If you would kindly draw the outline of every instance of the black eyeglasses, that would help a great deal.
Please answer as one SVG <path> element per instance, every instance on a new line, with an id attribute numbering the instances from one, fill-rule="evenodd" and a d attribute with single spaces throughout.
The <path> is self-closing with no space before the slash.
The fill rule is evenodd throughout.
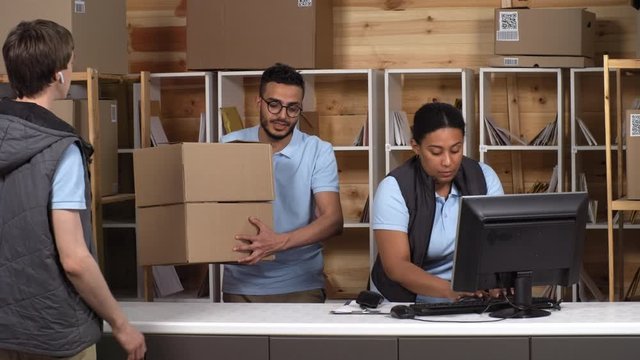
<path id="1" fill-rule="evenodd" d="M 302 106 L 296 103 L 288 105 L 284 105 L 278 100 L 273 99 L 269 100 L 265 99 L 264 97 L 260 96 L 261 99 L 266 102 L 268 111 L 272 114 L 277 115 L 282 111 L 282 107 L 286 109 L 286 115 L 291 118 L 297 117 L 301 114 L 302 110 Z"/>

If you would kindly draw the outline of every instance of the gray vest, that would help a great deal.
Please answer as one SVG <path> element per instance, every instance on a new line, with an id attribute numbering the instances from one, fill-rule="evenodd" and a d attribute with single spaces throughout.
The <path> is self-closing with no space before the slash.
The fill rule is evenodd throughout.
<path id="1" fill-rule="evenodd" d="M 52 230 L 50 200 L 53 177 L 62 153 L 70 146 L 82 143 L 81 139 L 68 127 L 51 113 L 37 105 L 0 101 L 0 348 L 45 355 L 65 357 L 74 355 L 98 341 L 101 335 L 101 320 L 85 303 L 67 278 L 61 265 Z M 91 236 L 90 201 L 90 184 L 85 174 L 85 182 L 87 210 L 81 212 L 81 220 L 88 247 L 95 254 Z"/>
<path id="2" fill-rule="evenodd" d="M 422 268 L 427 258 L 427 250 L 429 245 L 435 212 L 435 193 L 434 180 L 425 173 L 417 157 L 413 157 L 396 169 L 390 172 L 388 176 L 393 176 L 397 181 L 409 213 L 408 234 L 410 249 L 410 254 L 412 263 Z M 453 182 L 462 195 L 485 195 L 487 191 L 486 180 L 478 162 L 464 156 L 461 166 Z M 396 302 L 414 302 L 416 298 L 415 294 L 389 278 L 384 271 L 379 255 L 378 255 L 371 272 L 371 278 L 376 287 L 388 300 Z"/>

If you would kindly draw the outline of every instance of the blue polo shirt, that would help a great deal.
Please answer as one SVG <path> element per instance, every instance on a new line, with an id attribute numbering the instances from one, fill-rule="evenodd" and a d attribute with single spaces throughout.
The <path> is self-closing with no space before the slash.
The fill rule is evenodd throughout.
<path id="1" fill-rule="evenodd" d="M 308 225 L 314 218 L 315 209 L 314 194 L 321 192 L 339 192 L 336 158 L 331 144 L 295 129 L 290 142 L 286 147 L 272 156 L 275 188 L 275 198 L 273 202 L 274 222 L 274 230 L 279 233 L 288 232 Z M 253 265 L 224 265 L 223 292 L 246 295 L 262 295 L 279 294 L 324 288 L 322 246 L 320 242 L 309 245 L 278 252 L 274 261 L 263 261 Z M 222 143 L 236 140 L 258 142 L 259 125 L 228 134 L 222 138 Z"/>
<path id="2" fill-rule="evenodd" d="M 423 269 L 431 274 L 447 280 L 451 279 L 460 200 L 459 190 L 453 185 L 447 200 L 436 193 L 436 206 L 433 226 L 430 239 L 426 264 Z M 409 212 L 396 179 L 388 175 L 380 183 L 375 194 L 372 213 L 373 217 L 372 230 L 393 230 L 408 233 Z M 487 195 L 500 195 L 504 193 L 499 178 L 493 169 L 484 163 L 480 163 L 487 186 Z M 432 298 L 419 295 L 416 301 L 422 302 L 449 301 L 445 299 Z"/>

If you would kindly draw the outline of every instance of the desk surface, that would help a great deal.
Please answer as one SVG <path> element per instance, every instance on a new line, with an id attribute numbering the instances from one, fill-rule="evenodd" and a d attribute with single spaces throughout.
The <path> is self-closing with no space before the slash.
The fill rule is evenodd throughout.
<path id="1" fill-rule="evenodd" d="M 488 321 L 495 320 L 485 315 L 471 314 L 422 318 L 439 322 L 424 322 L 413 320 L 399 320 L 386 315 L 331 314 L 330 311 L 341 305 L 333 303 L 325 304 L 248 304 L 208 303 L 125 302 L 120 303 L 133 325 L 143 332 L 150 334 L 256 335 L 281 336 L 546 336 L 640 335 L 640 302 L 600 303 L 563 303 L 561 311 L 553 311 L 549 317 L 530 319 L 510 319 L 494 322 L 456 323 L 443 321 Z M 105 332 L 110 332 L 110 327 L 105 323 Z"/>

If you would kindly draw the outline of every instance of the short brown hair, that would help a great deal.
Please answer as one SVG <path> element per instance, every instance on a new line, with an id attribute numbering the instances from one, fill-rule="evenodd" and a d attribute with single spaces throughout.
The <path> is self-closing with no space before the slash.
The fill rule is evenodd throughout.
<path id="1" fill-rule="evenodd" d="M 74 47 L 72 35 L 67 29 L 52 21 L 39 19 L 37 20 L 20 22 L 9 34 L 4 43 L 2 50 L 8 77 L 12 87 L 18 98 L 35 96 L 48 86 L 51 82 L 55 81 L 56 72 L 66 69 L 73 53 Z"/>

